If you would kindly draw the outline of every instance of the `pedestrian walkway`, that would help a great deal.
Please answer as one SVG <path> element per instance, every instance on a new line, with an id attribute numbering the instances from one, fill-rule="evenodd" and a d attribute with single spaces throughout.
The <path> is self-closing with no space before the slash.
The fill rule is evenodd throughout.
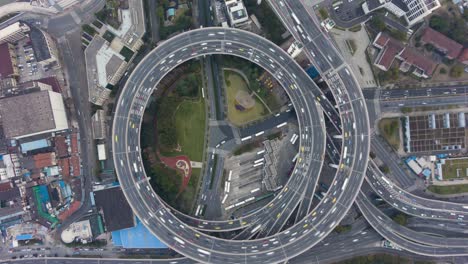
<path id="1" fill-rule="evenodd" d="M 192 168 L 202 168 L 203 164 L 202 162 L 190 161 L 190 164 Z"/>
<path id="2" fill-rule="evenodd" d="M 363 26 L 360 31 L 354 32 L 346 30 L 342 30 L 334 29 L 331 31 L 332 35 L 336 42 L 345 60 L 350 66 L 356 78 L 359 83 L 360 87 L 364 88 L 371 87 L 375 87 L 376 85 L 371 67 L 366 59 L 366 50 L 369 44 L 370 44 L 370 40 Z"/>

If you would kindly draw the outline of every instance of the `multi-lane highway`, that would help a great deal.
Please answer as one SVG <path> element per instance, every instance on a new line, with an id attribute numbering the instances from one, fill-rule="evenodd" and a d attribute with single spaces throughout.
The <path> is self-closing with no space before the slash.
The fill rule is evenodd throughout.
<path id="1" fill-rule="evenodd" d="M 321 29 L 315 16 L 309 12 L 299 0 L 272 1 L 270 3 L 296 39 L 304 44 L 305 52 L 322 75 L 335 97 L 336 107 L 326 99 L 320 90 L 296 63 L 282 50 L 270 42 L 256 35 L 241 30 L 217 28 L 207 28 L 183 33 L 164 43 L 154 50 L 142 61 L 129 78 L 118 100 L 113 125 L 113 155 L 117 174 L 127 199 L 138 217 L 144 222 L 151 232 L 176 251 L 190 258 L 174 261 L 189 262 L 265 263 L 281 262 L 299 255 L 320 242 L 343 218 L 358 194 L 366 172 L 370 141 L 368 116 L 364 98 L 350 69 L 326 33 Z M 143 112 L 152 93 L 159 82 L 169 71 L 187 60 L 213 54 L 220 54 L 238 56 L 258 64 L 270 73 L 285 88 L 293 103 L 300 127 L 300 155 L 292 176 L 281 192 L 266 206 L 250 214 L 234 220 L 220 221 L 200 220 L 180 213 L 167 206 L 151 188 L 142 163 L 140 151 L 140 131 Z M 430 256 L 468 256 L 467 242 L 462 239 L 445 239 L 441 243 L 437 238 L 419 233 L 397 225 L 370 203 L 368 198 L 361 193 L 358 200 L 359 207 L 368 221 L 382 236 L 412 252 Z M 464 222 L 468 212 L 468 206 L 420 198 L 402 190 L 385 178 L 371 163 L 367 175 L 368 184 L 388 203 L 403 212 L 420 217 Z M 433 96 L 445 97 L 441 104 L 454 104 L 467 103 L 467 97 L 449 97 L 468 93 L 465 87 L 441 89 L 396 90 L 367 95 L 368 99 L 380 99 L 384 111 L 396 111 L 403 106 L 414 106 L 435 105 Z M 325 151 L 333 151 L 337 149 L 342 149 L 334 161 L 338 168 L 330 189 L 316 208 L 311 208 L 311 195 L 314 191 L 322 168 Z M 212 237 L 200 231 L 212 231 L 219 232 L 243 229 L 236 241 Z M 323 114 L 328 117 L 336 133 L 341 134 L 341 143 L 337 148 L 325 131 Z M 281 230 L 300 202 L 299 213 L 295 224 L 287 230 Z M 374 234 L 367 238 L 369 243 L 379 237 Z M 265 237 L 248 241 L 259 234 Z"/>
<path id="2" fill-rule="evenodd" d="M 308 27 L 317 20 L 313 12 L 308 12 L 307 8 L 299 1 L 285 1 L 270 1 L 271 5 L 296 39 L 304 44 L 304 50 L 326 81 L 334 94 L 335 98 L 339 100 L 336 87 L 340 85 L 333 76 L 334 70 L 341 67 L 346 67 L 346 65 L 337 66 L 340 56 L 329 55 L 336 50 L 331 41 L 328 42 L 329 47 L 321 45 L 324 34 L 313 27 Z M 412 195 L 399 189 L 396 196 L 392 191 L 391 183 L 383 188 L 387 195 L 387 202 L 393 202 L 398 205 L 400 210 L 404 211 L 409 210 L 415 210 L 414 214 L 423 217 L 437 218 L 446 219 L 455 218 L 459 221 L 464 219 L 463 213 L 456 212 L 451 210 L 442 212 L 440 208 L 451 209 L 466 210 L 462 205 L 457 205 L 425 199 Z M 397 92 L 385 92 L 379 100 L 389 100 L 384 102 L 385 106 L 395 106 L 400 107 L 406 104 L 410 106 L 426 105 L 427 103 L 420 99 L 412 101 L 398 102 L 398 100 L 406 100 L 410 95 L 421 97 L 443 96 L 459 94 L 466 94 L 466 89 L 460 87 L 457 89 L 440 89 L 433 91 L 430 89 L 421 89 L 414 92 L 404 91 L 402 94 Z M 345 85 L 347 94 L 353 93 L 355 85 L 352 78 L 347 78 L 342 72 L 339 76 L 341 82 Z M 467 103 L 465 96 L 458 96 L 453 99 L 447 99 L 456 103 Z M 411 243 L 411 241 L 407 241 L 408 237 L 400 237 L 400 239 L 391 241 L 404 244 Z M 387 225 L 380 224 L 373 227 L 385 229 Z M 456 255 L 463 255 L 463 249 L 456 251 Z M 414 250 L 417 254 L 425 254 L 424 250 L 420 251 Z M 447 251 L 440 251 L 441 256 L 450 253 Z M 328 68 L 327 63 L 334 67 Z M 429 205 L 436 205 L 433 209 Z M 437 255 L 435 250 L 432 254 Z M 447 104 L 447 100 L 443 101 Z M 373 221 L 372 217 L 369 221 Z"/>
<path id="3" fill-rule="evenodd" d="M 388 240 L 406 250 L 417 254 L 429 256 L 468 256 L 468 248 L 462 245 L 466 239 L 452 239 L 435 237 L 412 231 L 398 225 L 386 216 L 375 210 L 376 209 L 369 201 L 361 191 L 360 196 L 355 200 L 361 211 L 371 225 L 377 232 Z"/>
<path id="4" fill-rule="evenodd" d="M 341 150 L 342 158 L 346 159 L 348 146 L 345 143 L 352 139 L 352 135 L 356 134 L 361 136 L 361 142 L 368 140 L 367 135 L 369 130 L 367 109 L 363 103 L 361 90 L 350 68 L 345 62 L 341 55 L 328 36 L 319 25 L 317 18 L 312 14 L 310 14 L 301 1 L 273 1 L 269 0 L 270 5 L 297 41 L 302 42 L 305 53 L 324 79 L 333 94 L 339 115 L 335 109 L 324 108 L 324 113 L 330 120 L 336 130 L 344 139 Z M 349 114 L 360 117 L 352 121 L 349 120 Z M 337 124 L 336 115 L 341 117 L 342 124 Z M 360 152 L 358 159 L 367 161 L 367 157 L 362 157 Z M 302 210 L 309 210 L 309 207 L 303 205 Z M 305 214 L 301 210 L 299 214 Z M 326 145 L 332 145 L 331 142 Z"/>
<path id="5" fill-rule="evenodd" d="M 290 180 L 281 192 L 271 203 L 256 212 L 263 213 L 267 211 L 276 212 L 284 205 L 286 212 L 294 210 L 296 203 L 293 198 L 301 194 L 310 174 L 315 172 L 310 169 L 322 166 L 323 157 L 312 151 L 318 145 L 324 145 L 323 124 L 318 111 L 326 102 L 319 89 L 311 85 L 311 81 L 298 64 L 276 45 L 256 35 L 241 30 L 212 28 L 206 28 L 183 33 L 164 43 L 148 55 L 132 73 L 119 99 L 113 126 L 113 153 L 117 175 L 128 201 L 137 215 L 154 234 L 173 249 L 195 260 L 205 262 L 274 262 L 283 261 L 299 254 L 316 244 L 338 224 L 351 205 L 363 181 L 369 148 L 368 125 L 367 119 L 356 119 L 354 108 L 365 112 L 365 105 L 362 98 L 354 94 L 339 106 L 342 128 L 350 135 L 343 139 L 344 151 L 341 163 L 333 184 L 324 200 L 308 215 L 289 229 L 259 240 L 232 241 L 211 237 L 180 221 L 164 204 L 151 188 L 142 166 L 139 148 L 139 129 L 143 112 L 150 95 L 158 82 L 167 72 L 186 60 L 209 54 L 225 54 L 237 56 L 253 61 L 271 73 L 285 88 L 298 112 L 298 119 L 301 134 L 300 153 L 296 167 Z M 262 223 L 250 222 L 240 218 L 226 223 L 235 226 L 253 226 L 261 228 Z M 277 220 L 282 215 L 272 213 L 270 217 Z M 203 227 L 204 223 L 200 221 L 198 225 Z"/>
<path id="6" fill-rule="evenodd" d="M 389 89 L 385 90 L 379 89 L 365 89 L 363 92 L 365 98 L 368 99 L 391 100 L 398 100 L 406 98 L 412 98 L 417 97 L 421 99 L 424 98 L 438 97 L 459 96 L 468 95 L 468 88 L 465 86 L 444 86 L 442 87 L 419 88 L 403 89 Z"/>
<path id="7" fill-rule="evenodd" d="M 462 222 L 468 221 L 468 206 L 462 204 L 446 202 L 437 200 L 428 199 L 414 195 L 402 189 L 393 183 L 386 177 L 382 173 L 372 161 L 370 164 L 367 173 L 367 182 L 371 185 L 372 189 L 388 203 L 397 209 L 407 214 L 423 218 L 437 219 Z"/>

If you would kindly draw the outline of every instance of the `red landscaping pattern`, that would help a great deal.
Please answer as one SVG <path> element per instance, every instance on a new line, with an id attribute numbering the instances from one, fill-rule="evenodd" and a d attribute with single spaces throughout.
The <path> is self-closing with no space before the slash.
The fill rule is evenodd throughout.
<path id="1" fill-rule="evenodd" d="M 61 221 L 64 221 L 66 219 L 80 208 L 81 204 L 79 201 L 75 201 L 71 203 L 69 208 L 66 210 L 60 213 L 58 217 Z"/>
<path id="2" fill-rule="evenodd" d="M 181 189 L 180 187 L 179 192 L 179 194 L 184 191 L 188 184 L 192 173 L 192 168 L 188 156 L 182 155 L 184 156 L 168 157 L 164 157 L 159 154 L 159 157 L 164 164 L 168 167 L 178 171 L 182 172 L 183 176 Z"/>

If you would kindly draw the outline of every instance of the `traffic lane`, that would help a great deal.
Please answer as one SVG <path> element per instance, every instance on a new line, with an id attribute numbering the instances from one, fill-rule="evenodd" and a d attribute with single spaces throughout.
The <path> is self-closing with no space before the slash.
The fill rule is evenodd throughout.
<path id="1" fill-rule="evenodd" d="M 411 218 L 409 220 L 408 227 L 412 228 L 415 227 L 423 227 L 428 228 L 437 229 L 445 231 L 457 233 L 460 235 L 466 235 L 467 232 L 465 223 L 455 223 L 447 221 L 443 221 L 428 219 L 423 219 L 417 218 L 415 222 L 414 220 L 413 222 Z"/>
<path id="2" fill-rule="evenodd" d="M 423 245 L 406 239 L 398 235 L 396 231 L 392 227 L 394 225 L 387 225 L 382 217 L 377 216 L 373 215 L 367 203 L 367 199 L 361 191 L 360 194 L 356 201 L 361 211 L 366 218 L 376 231 L 380 233 L 382 236 L 396 245 L 408 251 L 418 254 L 430 256 L 464 256 L 468 255 L 468 248 L 460 247 L 448 247 L 444 248 L 431 246 L 427 245 Z"/>
<path id="3" fill-rule="evenodd" d="M 302 23 L 308 26 L 305 28 L 306 32 L 312 36 L 316 36 L 322 33 L 320 29 L 308 15 L 304 8 L 300 2 L 301 1 L 284 1 L 285 7 L 288 12 L 292 15 L 293 11 Z M 273 2 L 275 1 L 270 1 Z"/>
<path id="4" fill-rule="evenodd" d="M 292 110 L 288 112 L 282 112 L 270 117 L 265 120 L 260 122 L 261 123 L 256 123 L 247 127 L 243 128 L 240 129 L 240 134 L 241 138 L 256 134 L 263 131 L 268 131 L 285 122 L 290 122 L 290 120 L 296 119 L 296 111 Z"/>
<path id="5" fill-rule="evenodd" d="M 466 221 L 463 214 L 457 214 L 452 212 L 446 211 L 438 211 L 441 209 L 433 208 L 429 208 L 417 203 L 415 200 L 411 200 L 404 196 L 403 192 L 394 191 L 393 188 L 396 188 L 396 186 L 390 186 L 383 181 L 379 181 L 374 173 L 368 171 L 367 181 L 373 190 L 385 201 L 393 207 L 398 210 L 406 214 L 415 216 L 419 218 L 439 219 L 449 221 L 456 221 L 457 217 L 463 219 L 458 222 Z"/>
<path id="6" fill-rule="evenodd" d="M 376 217 L 381 221 L 383 225 L 389 226 L 394 232 L 400 236 L 422 244 L 440 247 L 460 247 L 464 248 L 468 247 L 468 240 L 465 238 L 455 238 L 447 237 L 441 240 L 440 237 L 436 237 L 417 232 L 395 223 L 393 220 L 392 220 L 380 210 L 370 203 L 369 198 L 368 200 L 367 196 L 365 201 L 363 201 L 367 210 L 375 217 Z"/>
<path id="7" fill-rule="evenodd" d="M 306 42 L 304 45 L 307 52 L 309 52 L 312 57 L 311 63 L 320 71 L 322 72 L 326 72 L 330 70 L 331 66 L 329 62 L 325 56 L 321 51 L 321 50 L 317 45 L 312 42 Z"/>
<path id="8" fill-rule="evenodd" d="M 295 203 L 291 203 L 291 202 L 279 204 L 277 206 L 283 207 L 286 209 L 279 215 L 274 216 L 274 221 L 271 221 L 267 224 L 262 226 L 264 231 L 263 234 L 270 235 L 278 232 L 282 229 L 293 212 L 302 199 L 298 199 Z M 306 187 L 301 196 L 302 198 L 306 194 L 314 193 L 320 175 L 315 172 L 317 171 L 321 171 L 322 165 L 323 167 L 323 162 L 319 161 L 310 161 L 308 165 L 314 168 L 317 168 L 317 170 L 310 170 L 310 175 L 308 180 L 304 183 Z M 294 189 L 290 191 L 295 191 Z"/>
<path id="9" fill-rule="evenodd" d="M 384 144 L 380 139 L 376 138 L 372 138 L 371 148 L 374 154 L 378 157 L 385 161 L 385 164 L 389 166 L 391 171 L 391 175 L 395 178 L 402 188 L 404 189 L 408 188 L 413 185 L 415 180 L 415 176 L 407 173 L 403 170 L 399 164 L 401 160 L 394 154 L 392 150 L 387 149 L 383 144 Z"/>
<path id="10" fill-rule="evenodd" d="M 342 68 L 342 69 L 338 71 L 338 75 L 339 75 L 342 82 L 343 82 L 344 86 L 348 92 L 349 97 L 351 101 L 358 100 L 358 99 L 363 100 L 363 97 L 361 92 L 360 91 L 359 87 L 356 82 L 347 66 Z"/>
<path id="11" fill-rule="evenodd" d="M 290 17 L 289 21 L 284 21 L 284 24 L 295 37 L 297 39 L 303 40 L 302 41 L 307 53 L 308 52 L 311 54 L 313 58 L 311 61 L 314 66 L 321 72 L 325 72 L 329 71 L 332 67 L 329 61 L 322 52 L 322 50 L 314 43 L 313 38 L 321 34 L 321 32 L 315 32 L 314 28 L 315 24 L 309 22 L 307 27 L 300 27 L 305 31 L 309 37 L 304 38 L 299 34 L 295 28 L 298 24 L 293 21 L 292 17 L 294 12 L 290 11 L 283 10 L 282 14 L 286 17 L 286 15 Z"/>
<path id="12" fill-rule="evenodd" d="M 329 40 L 327 40 L 323 34 L 320 34 L 313 39 L 314 42 L 320 49 L 331 64 L 333 68 L 337 68 L 343 64 L 343 61 L 339 55 L 335 50 L 330 47 L 330 45 L 332 45 Z M 305 9 L 301 9 L 306 13 Z"/>
<path id="13" fill-rule="evenodd" d="M 381 110 L 387 112 L 400 112 L 402 107 L 437 107 L 451 105 L 464 105 L 468 104 L 468 96 L 452 96 L 450 97 L 434 97 L 436 98 L 429 97 L 424 99 L 418 98 L 411 98 L 398 100 L 386 101 L 380 103 Z"/>
<path id="14" fill-rule="evenodd" d="M 312 177 L 311 181 L 306 182 L 307 186 L 306 189 L 301 200 L 300 206 L 297 213 L 296 220 L 302 219 L 306 215 L 309 213 L 310 207 L 311 209 L 313 199 L 312 199 L 315 192 L 318 181 L 320 174 L 319 176 L 313 177 Z M 314 153 L 313 158 L 317 160 L 323 160 L 324 155 L 325 153 L 323 152 L 321 153 Z M 325 141 L 316 141 L 321 144 L 326 144 L 326 138 Z M 320 162 L 320 166 L 323 166 L 323 162 Z M 321 171 L 322 167 L 320 167 Z"/>
<path id="15" fill-rule="evenodd" d="M 449 254 L 463 255 L 468 254 L 468 248 L 466 248 L 466 239 L 462 238 L 445 238 L 442 240 L 438 237 L 434 237 L 416 232 L 397 224 L 382 212 L 373 206 L 361 191 L 357 201 L 358 205 L 362 212 L 374 228 L 386 238 L 391 241 L 396 238 L 400 242 L 396 242 L 397 245 L 401 246 L 401 242 L 412 249 L 406 248 L 405 249 L 410 251 L 414 250 L 418 253 L 423 255 L 429 253 L 438 256 Z M 391 239 L 387 237 L 390 234 Z"/>
<path id="16" fill-rule="evenodd" d="M 468 221 L 468 214 L 462 204 L 456 204 L 435 200 L 431 200 L 415 196 L 399 188 L 398 186 L 394 185 L 386 178 L 382 174 L 375 164 L 371 163 L 367 173 L 367 180 L 370 184 L 373 190 L 381 196 L 388 203 L 397 209 L 405 213 L 413 215 L 418 217 L 444 219 L 448 221 L 456 221 L 461 222 Z M 466 212 L 460 211 L 462 208 Z"/>
<path id="17" fill-rule="evenodd" d="M 303 24 L 308 26 L 303 28 L 307 34 L 313 38 L 312 42 L 319 48 L 317 51 L 323 54 L 327 59 L 328 64 L 329 62 L 329 67 L 325 65 L 322 69 L 321 67 L 322 72 L 326 72 L 332 68 L 336 68 L 344 63 L 343 62 L 336 49 L 330 47 L 334 45 L 327 39 L 321 31 L 319 27 L 309 14 L 306 9 L 300 1 L 285 1 L 286 5 L 288 5 L 291 11 L 290 12 L 295 14 L 301 22 Z M 309 43 L 305 42 L 306 46 L 309 46 Z"/>
<path id="18" fill-rule="evenodd" d="M 298 15 L 291 11 L 289 4 L 293 5 L 300 4 L 295 2 L 279 4 L 274 1 L 269 1 L 275 11 L 279 14 L 280 19 L 283 21 L 283 25 L 294 35 L 296 39 L 302 40 L 307 53 L 308 51 L 313 57 L 312 64 L 323 73 L 331 69 L 331 65 L 325 57 L 317 46 L 312 42 L 312 38 L 321 34 L 319 28 L 313 23 L 305 23 L 307 27 L 302 26 L 302 23 L 297 23 L 293 17 Z M 302 30 L 306 32 L 307 37 L 304 37 L 296 31 L 299 31 L 296 29 L 297 25 L 300 25 Z"/>
<path id="19" fill-rule="evenodd" d="M 445 96 L 466 95 L 468 91 L 466 87 L 462 86 L 456 86 L 454 87 L 436 87 L 426 88 L 404 89 L 398 89 L 382 90 L 380 93 L 380 100 L 388 100 L 405 98 L 412 97 L 426 97 Z"/>

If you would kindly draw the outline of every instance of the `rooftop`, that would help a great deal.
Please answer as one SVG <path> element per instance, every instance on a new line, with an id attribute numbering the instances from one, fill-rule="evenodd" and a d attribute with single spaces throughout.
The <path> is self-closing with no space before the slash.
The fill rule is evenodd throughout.
<path id="1" fill-rule="evenodd" d="M 95 114 L 92 117 L 92 123 L 93 135 L 95 139 L 104 139 L 106 136 L 106 131 L 105 118 L 106 118 L 104 110 L 97 110 Z"/>
<path id="2" fill-rule="evenodd" d="M 231 20 L 231 24 L 235 24 L 243 22 L 247 20 L 248 20 L 247 10 L 246 9 L 244 5 L 242 0 L 229 0 L 225 1 L 228 12 L 229 15 Z"/>
<path id="3" fill-rule="evenodd" d="M 435 62 L 430 59 L 431 58 L 426 57 L 412 48 L 409 48 L 407 46 L 399 56 L 404 59 L 406 63 L 408 63 L 422 70 L 428 75 L 432 75 L 437 65 Z"/>
<path id="4" fill-rule="evenodd" d="M 70 179 L 70 169 L 69 158 L 65 158 L 63 159 L 59 159 L 58 162 L 57 162 L 61 169 L 61 174 L 63 178 L 65 181 L 69 181 Z"/>
<path id="5" fill-rule="evenodd" d="M 15 188 L 9 188 L 5 189 L 4 187 L 3 191 L 0 191 L 0 200 L 10 201 L 16 199 L 16 198 L 20 199 L 20 191 L 18 187 L 13 187 Z"/>
<path id="6" fill-rule="evenodd" d="M 34 27 L 31 27 L 30 37 L 35 57 L 38 62 L 46 60 L 50 58 L 51 58 L 51 55 L 46 38 L 43 32 L 39 29 L 33 26 Z"/>
<path id="7" fill-rule="evenodd" d="M 4 42 L 6 43 L 1 44 L 0 47 L 0 61 L 3 63 L 0 63 L 0 78 L 4 78 L 9 76 L 13 74 L 14 70 L 13 65 L 11 59 L 10 46 L 11 44 Z"/>
<path id="8" fill-rule="evenodd" d="M 439 32 L 428 27 L 424 31 L 423 36 L 422 34 L 421 40 L 425 43 L 429 43 L 436 47 L 439 50 L 445 53 L 447 57 L 452 58 L 457 58 L 463 50 L 463 46 L 457 42 L 451 39 Z"/>
<path id="9" fill-rule="evenodd" d="M 137 225 L 134 227 L 116 231 L 112 232 L 112 239 L 115 246 L 121 246 L 124 248 L 167 248 L 167 246 L 163 243 L 155 236 L 137 219 Z"/>
<path id="10" fill-rule="evenodd" d="M 402 11 L 407 12 L 409 11 L 408 5 L 402 0 L 391 0 L 392 3 L 402 10 Z"/>
<path id="11" fill-rule="evenodd" d="M 51 166 L 56 165 L 56 159 L 55 152 L 52 152 L 48 153 L 40 153 L 33 156 L 34 163 L 36 168 L 42 168 Z"/>
<path id="12" fill-rule="evenodd" d="M 25 153 L 29 151 L 45 148 L 49 147 L 50 145 L 49 141 L 46 139 L 41 139 L 37 140 L 26 142 L 20 144 L 22 152 Z"/>
<path id="13" fill-rule="evenodd" d="M 0 99 L 0 115 L 2 119 L 4 131 L 6 138 L 20 138 L 43 133 L 67 129 L 68 125 L 63 100 L 61 94 L 50 91 L 42 91 Z"/>
<path id="14" fill-rule="evenodd" d="M 93 237 L 91 228 L 89 220 L 82 220 L 84 221 L 75 222 L 70 225 L 67 229 L 63 230 L 61 234 L 61 238 L 64 243 L 70 243 L 77 239 L 89 240 Z"/>
<path id="15" fill-rule="evenodd" d="M 384 33 L 379 33 L 379 34 L 374 41 L 374 45 L 377 46 L 382 49 L 379 54 L 376 64 L 380 65 L 388 69 L 390 68 L 393 62 L 396 55 L 404 48 L 403 44 L 392 38 L 386 34 Z"/>
<path id="16" fill-rule="evenodd" d="M 105 88 L 115 72 L 107 72 L 117 67 L 112 66 L 111 68 L 107 68 L 107 64 L 111 61 L 112 56 L 114 55 L 121 59 L 119 66 L 124 62 L 124 58 L 110 47 L 106 40 L 99 36 L 95 36 L 85 50 L 85 56 L 87 71 L 87 78 L 89 94 L 89 100 L 93 103 L 101 106 L 106 99 L 107 99 L 110 94 L 110 90 Z M 112 62 L 115 63 L 115 58 Z"/>
<path id="17" fill-rule="evenodd" d="M 26 32 L 30 30 L 29 28 L 30 27 L 25 24 L 20 22 L 16 22 L 0 30 L 0 38 L 3 37 L 16 33 L 18 31 Z"/>
<path id="18" fill-rule="evenodd" d="M 387 71 L 390 68 L 395 58 L 396 57 L 403 61 L 404 67 L 399 69 L 408 68 L 413 66 L 423 71 L 425 75 L 431 75 L 436 68 L 437 64 L 429 58 L 420 53 L 414 49 L 410 47 L 406 47 L 400 42 L 384 33 L 380 32 L 377 36 L 373 43 L 373 45 L 381 49 L 377 58 L 375 62 L 376 65 L 384 67 Z"/>
<path id="19" fill-rule="evenodd" d="M 127 228 L 133 227 L 135 224 L 133 212 L 128 203 L 120 187 L 120 186 L 110 188 L 94 192 L 94 196 L 96 204 L 96 206 L 102 210 L 105 224 L 107 232 L 110 232 Z"/>
<path id="20" fill-rule="evenodd" d="M 53 91 L 59 93 L 63 92 L 62 91 L 61 87 L 56 77 L 52 76 L 50 77 L 46 77 L 41 79 L 35 80 L 42 83 L 47 84 L 51 86 Z"/>
<path id="21" fill-rule="evenodd" d="M 67 157 L 68 155 L 68 146 L 66 142 L 66 138 L 63 136 L 59 135 L 54 138 L 55 147 L 57 155 L 60 158 Z"/>
<path id="22" fill-rule="evenodd" d="M 462 113 L 428 114 L 430 115 L 410 116 L 405 118 L 405 124 L 407 131 L 405 144 L 408 152 L 444 151 L 445 150 L 458 150 L 466 147 L 466 134 L 468 130 L 466 124 L 468 121 L 468 115 L 462 112 Z"/>
<path id="23" fill-rule="evenodd" d="M 366 1 L 368 10 L 371 11 L 379 7 L 380 7 L 385 4 L 385 1 L 383 0 L 369 0 L 367 1 Z"/>
<path id="24" fill-rule="evenodd" d="M 461 54 L 460 53 L 459 59 L 461 62 L 465 62 L 468 61 L 468 47 L 466 48 L 465 48 Z"/>

